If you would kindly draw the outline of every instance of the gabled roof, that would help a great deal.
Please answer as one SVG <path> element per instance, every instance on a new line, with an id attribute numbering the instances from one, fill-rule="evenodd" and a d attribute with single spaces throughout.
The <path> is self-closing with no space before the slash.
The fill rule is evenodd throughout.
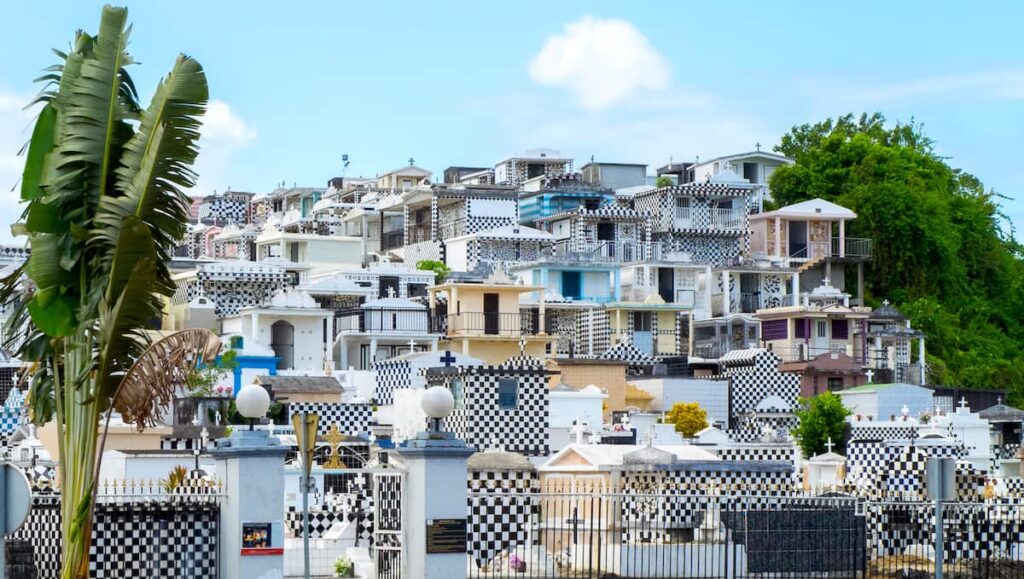
<path id="1" fill-rule="evenodd" d="M 481 239 L 514 240 L 527 240 L 550 241 L 555 238 L 551 233 L 530 227 L 518 225 L 508 225 L 485 230 L 459 237 L 454 239 L 474 238 Z"/>
<path id="2" fill-rule="evenodd" d="M 284 394 L 301 393 L 342 393 L 342 385 L 332 376 L 299 376 L 265 375 L 257 377 L 258 383 L 270 389 L 275 396 Z"/>
<path id="3" fill-rule="evenodd" d="M 801 217 L 831 219 L 843 219 L 847 220 L 856 219 L 856 213 L 847 208 L 831 202 L 818 198 L 782 207 L 777 210 L 750 216 L 752 220 L 779 217 Z"/>

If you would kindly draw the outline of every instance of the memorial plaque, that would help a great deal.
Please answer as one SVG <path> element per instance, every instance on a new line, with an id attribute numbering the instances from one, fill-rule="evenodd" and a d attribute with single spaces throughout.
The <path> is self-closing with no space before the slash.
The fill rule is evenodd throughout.
<path id="1" fill-rule="evenodd" d="M 467 553 L 467 522 L 465 518 L 459 519 L 433 519 L 427 521 L 426 536 L 426 550 L 427 554 L 452 553 Z"/>

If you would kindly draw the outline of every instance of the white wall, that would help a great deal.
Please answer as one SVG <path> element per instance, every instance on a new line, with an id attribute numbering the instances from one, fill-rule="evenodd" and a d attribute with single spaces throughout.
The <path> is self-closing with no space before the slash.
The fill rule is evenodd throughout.
<path id="1" fill-rule="evenodd" d="M 454 271 L 459 271 L 463 272 L 468 271 L 467 239 L 451 240 L 446 243 L 446 261 L 449 268 Z"/>
<path id="2" fill-rule="evenodd" d="M 589 271 L 583 273 L 583 295 L 586 297 L 609 297 L 612 295 L 611 284 L 611 274 L 607 272 L 597 272 Z"/>
<path id="3" fill-rule="evenodd" d="M 256 339 L 261 343 L 270 346 L 272 339 L 271 325 L 282 319 L 294 325 L 294 370 L 322 371 L 324 367 L 323 317 L 275 315 L 268 313 L 261 313 L 259 317 L 259 334 Z"/>

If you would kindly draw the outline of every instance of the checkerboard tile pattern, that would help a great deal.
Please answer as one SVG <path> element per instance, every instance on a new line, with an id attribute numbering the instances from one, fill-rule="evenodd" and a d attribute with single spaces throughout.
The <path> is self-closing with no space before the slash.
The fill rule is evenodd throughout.
<path id="1" fill-rule="evenodd" d="M 507 552 L 521 545 L 527 545 L 530 538 L 529 531 L 530 516 L 538 503 L 535 493 L 539 492 L 539 480 L 535 471 L 487 470 L 470 470 L 468 474 L 467 527 L 468 553 L 478 567 L 483 566 L 500 553 Z"/>
<path id="2" fill-rule="evenodd" d="M 482 450 L 499 446 L 505 450 L 531 456 L 547 456 L 549 452 L 549 407 L 547 382 L 549 373 L 537 359 L 511 359 L 509 363 L 498 366 L 468 366 L 445 372 L 427 372 L 429 386 L 441 385 L 453 389 L 457 382 L 461 384 L 462 398 L 451 415 L 444 420 L 444 427 L 466 442 L 471 447 Z M 502 407 L 499 401 L 498 384 L 505 379 L 518 382 L 515 407 Z"/>
<path id="3" fill-rule="evenodd" d="M 289 424 L 293 415 L 304 412 L 317 413 L 320 417 L 318 429 L 319 435 L 327 434 L 336 423 L 342 435 L 360 436 L 368 434 L 372 416 L 372 406 L 368 403 L 291 403 L 289 407 Z"/>

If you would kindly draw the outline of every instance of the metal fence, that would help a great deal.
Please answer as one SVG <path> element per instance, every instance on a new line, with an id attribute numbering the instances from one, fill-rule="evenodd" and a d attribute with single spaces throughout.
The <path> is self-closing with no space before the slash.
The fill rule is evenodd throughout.
<path id="1" fill-rule="evenodd" d="M 566 494 L 562 493 L 502 494 L 472 493 L 469 500 L 468 577 L 708 577 L 861 575 L 867 566 L 865 518 L 853 498 L 718 497 L 677 494 Z"/>
<path id="2" fill-rule="evenodd" d="M 467 576 L 472 578 L 577 577 L 609 578 L 632 577 L 931 577 L 935 574 L 934 510 L 930 503 L 902 501 L 868 501 L 848 496 L 724 496 L 672 494 L 604 493 L 587 494 L 500 492 L 490 490 L 469 494 Z M 943 514 L 945 578 L 1024 577 L 1024 503 L 1022 502 L 947 503 Z"/>

